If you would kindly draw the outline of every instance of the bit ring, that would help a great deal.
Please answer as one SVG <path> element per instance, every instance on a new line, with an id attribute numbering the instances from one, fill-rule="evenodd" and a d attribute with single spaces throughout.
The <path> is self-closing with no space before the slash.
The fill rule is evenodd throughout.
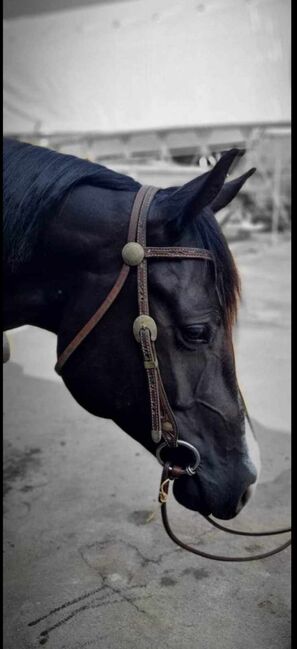
<path id="1" fill-rule="evenodd" d="M 193 445 L 188 442 L 181 440 L 177 440 L 177 446 L 183 446 L 191 450 L 195 458 L 195 461 L 193 465 L 189 465 L 185 470 L 189 476 L 193 476 L 196 472 L 201 460 L 201 457 L 199 452 Z M 157 459 L 163 467 L 164 463 L 161 458 L 161 452 L 163 448 L 168 447 L 167 443 L 163 441 L 156 450 L 156 455 Z"/>

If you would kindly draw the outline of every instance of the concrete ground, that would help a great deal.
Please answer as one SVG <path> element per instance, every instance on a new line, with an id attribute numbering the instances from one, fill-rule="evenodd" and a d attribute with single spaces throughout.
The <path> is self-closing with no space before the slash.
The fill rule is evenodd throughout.
<path id="1" fill-rule="evenodd" d="M 109 421 L 95 418 L 81 409 L 72 398 L 53 369 L 55 361 L 55 336 L 38 329 L 29 327 L 10 333 L 13 360 L 4 367 L 4 439 L 5 457 L 4 480 L 4 649 L 32 649 L 45 645 L 50 649 L 150 649 L 157 646 L 163 649 L 196 647 L 202 649 L 288 649 L 290 645 L 290 549 L 272 558 L 246 564 L 224 564 L 198 558 L 174 546 L 163 530 L 158 509 L 157 498 L 160 471 L 157 461 Z M 255 499 L 230 526 L 252 529 L 279 527 L 290 520 L 290 242 L 282 237 L 277 246 L 272 246 L 265 234 L 252 239 L 232 245 L 242 276 L 244 297 L 236 339 L 236 353 L 239 379 L 257 430 L 262 453 L 263 471 Z M 175 529 L 188 542 L 198 542 L 201 549 L 224 553 L 242 553 L 262 551 L 284 540 L 231 538 L 211 528 L 194 513 L 184 510 L 171 499 L 170 512 Z"/>

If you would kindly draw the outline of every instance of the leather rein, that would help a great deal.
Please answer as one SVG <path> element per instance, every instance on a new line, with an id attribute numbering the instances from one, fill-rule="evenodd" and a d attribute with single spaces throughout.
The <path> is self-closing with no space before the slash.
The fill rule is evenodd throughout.
<path id="1" fill-rule="evenodd" d="M 59 375 L 68 359 L 99 322 L 111 306 L 121 291 L 132 267 L 137 266 L 138 315 L 133 324 L 133 333 L 141 348 L 148 383 L 152 426 L 151 433 L 154 443 L 159 444 L 156 450 L 157 458 L 163 466 L 159 494 L 162 519 L 166 532 L 173 541 L 184 549 L 202 557 L 219 561 L 240 562 L 266 558 L 283 550 L 291 544 L 291 539 L 274 549 L 260 554 L 236 557 L 212 554 L 202 551 L 181 541 L 173 532 L 168 521 L 167 506 L 170 482 L 184 475 L 194 476 L 200 462 L 200 454 L 192 444 L 179 439 L 177 424 L 168 400 L 159 369 L 155 343 L 157 336 L 157 324 L 150 315 L 148 292 L 147 261 L 155 258 L 172 259 L 195 259 L 215 261 L 211 252 L 205 249 L 185 247 L 147 247 L 146 242 L 146 226 L 150 205 L 159 188 L 151 186 L 142 186 L 136 194 L 130 218 L 127 242 L 122 250 L 123 265 L 115 283 L 103 302 L 90 319 L 67 346 L 59 357 L 55 369 Z M 184 468 L 162 461 L 162 450 L 166 447 L 176 447 L 183 446 L 192 451 L 194 458 L 193 464 Z M 209 517 L 203 517 L 218 529 L 235 535 L 252 536 L 263 536 L 283 534 L 291 531 L 291 528 L 260 532 L 245 532 L 224 527 Z M 245 404 L 242 398 L 246 416 L 250 422 Z"/>

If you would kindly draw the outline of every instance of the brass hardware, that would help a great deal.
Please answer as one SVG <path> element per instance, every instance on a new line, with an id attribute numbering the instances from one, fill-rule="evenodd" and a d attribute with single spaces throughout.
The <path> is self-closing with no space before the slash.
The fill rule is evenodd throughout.
<path id="1" fill-rule="evenodd" d="M 155 360 L 148 360 L 144 361 L 144 365 L 145 369 L 153 369 L 158 367 L 158 361 L 157 359 Z"/>
<path id="2" fill-rule="evenodd" d="M 171 432 L 173 431 L 173 427 L 171 423 L 168 421 L 164 421 L 162 424 L 162 430 L 165 432 Z"/>
<path id="3" fill-rule="evenodd" d="M 161 431 L 157 430 L 151 430 L 151 434 L 153 442 L 157 444 L 158 443 L 161 441 Z"/>
<path id="4" fill-rule="evenodd" d="M 136 266 L 140 264 L 143 260 L 144 256 L 144 249 L 139 243 L 135 242 L 129 242 L 122 248 L 122 257 L 124 262 L 129 266 Z"/>
<path id="5" fill-rule="evenodd" d="M 140 336 L 139 336 L 141 328 L 145 328 L 149 329 L 152 341 L 155 341 L 157 338 L 157 326 L 154 320 L 150 316 L 146 315 L 140 315 L 134 320 L 133 327 L 133 332 L 137 342 L 140 342 Z"/>

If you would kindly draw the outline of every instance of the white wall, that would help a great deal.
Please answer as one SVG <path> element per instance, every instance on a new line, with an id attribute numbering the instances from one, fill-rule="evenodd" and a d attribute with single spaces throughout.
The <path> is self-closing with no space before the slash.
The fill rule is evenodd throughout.
<path id="1" fill-rule="evenodd" d="M 289 0 L 210 0 L 202 2 L 195 0 L 134 0 L 4 21 L 4 133 L 31 132 L 35 129 L 46 133 L 72 131 L 93 131 L 110 132 L 180 126 L 268 121 L 286 121 L 290 119 L 290 31 Z"/>

